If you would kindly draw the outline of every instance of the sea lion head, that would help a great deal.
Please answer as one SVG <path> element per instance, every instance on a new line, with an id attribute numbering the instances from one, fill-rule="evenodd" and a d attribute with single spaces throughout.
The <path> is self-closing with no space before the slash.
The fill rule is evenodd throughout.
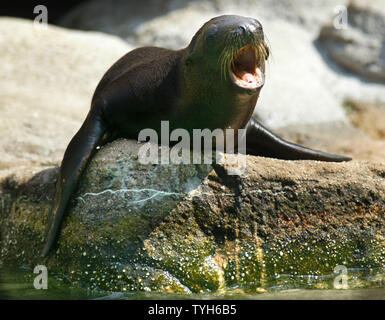
<path id="1" fill-rule="evenodd" d="M 187 66 L 192 65 L 197 65 L 200 70 L 204 69 L 204 75 L 213 74 L 215 79 L 229 83 L 242 91 L 246 91 L 250 93 L 258 91 L 263 86 L 264 82 L 265 61 L 269 55 L 269 49 L 264 39 L 264 35 L 261 23 L 257 19 L 233 15 L 224 15 L 214 18 L 205 23 L 201 28 L 194 36 L 187 48 L 187 55 L 184 62 Z"/>

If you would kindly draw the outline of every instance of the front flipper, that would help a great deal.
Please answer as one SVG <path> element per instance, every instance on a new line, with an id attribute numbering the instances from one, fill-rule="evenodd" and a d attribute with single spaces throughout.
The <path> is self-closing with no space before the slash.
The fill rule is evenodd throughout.
<path id="1" fill-rule="evenodd" d="M 51 215 L 46 230 L 46 243 L 42 253 L 43 257 L 47 256 L 55 243 L 58 236 L 61 224 L 71 195 L 81 174 L 86 166 L 89 160 L 95 151 L 97 146 L 106 130 L 106 128 L 101 116 L 101 108 L 98 110 L 91 110 L 82 126 L 77 133 L 72 139 L 65 152 L 61 166 L 56 188 L 56 192 Z"/>
<path id="2" fill-rule="evenodd" d="M 340 162 L 353 160 L 349 157 L 325 153 L 325 152 L 314 150 L 286 141 L 269 131 L 258 122 L 252 118 L 249 122 L 246 129 L 246 148 L 247 154 L 252 154 L 252 155 L 269 157 L 287 160 L 315 160 L 333 162 Z"/>

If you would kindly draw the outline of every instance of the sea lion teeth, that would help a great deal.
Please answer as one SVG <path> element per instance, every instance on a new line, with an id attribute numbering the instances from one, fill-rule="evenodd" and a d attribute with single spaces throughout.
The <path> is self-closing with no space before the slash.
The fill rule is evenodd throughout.
<path id="1" fill-rule="evenodd" d="M 235 84 L 243 88 L 248 89 L 255 89 L 263 85 L 263 76 L 262 71 L 258 68 L 257 61 L 257 51 L 255 47 L 250 45 L 247 45 L 238 50 L 235 55 L 231 65 L 232 78 Z"/>

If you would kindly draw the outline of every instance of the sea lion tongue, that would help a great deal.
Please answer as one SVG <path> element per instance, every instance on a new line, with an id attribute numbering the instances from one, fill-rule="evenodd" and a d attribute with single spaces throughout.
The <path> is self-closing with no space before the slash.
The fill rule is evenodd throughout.
<path id="1" fill-rule="evenodd" d="M 247 46 L 240 49 L 235 58 L 232 70 L 235 76 L 237 84 L 243 87 L 247 87 L 252 88 L 260 86 L 262 84 L 261 73 L 256 63 L 256 53 L 254 47 L 251 46 Z"/>
<path id="2" fill-rule="evenodd" d="M 243 71 L 237 75 L 244 81 L 248 83 L 256 82 L 255 81 L 255 76 L 253 74 Z"/>

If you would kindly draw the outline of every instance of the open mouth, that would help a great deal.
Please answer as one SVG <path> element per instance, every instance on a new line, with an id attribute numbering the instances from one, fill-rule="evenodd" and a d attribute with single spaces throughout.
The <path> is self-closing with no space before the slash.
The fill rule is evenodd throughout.
<path id="1" fill-rule="evenodd" d="M 234 56 L 233 61 L 232 59 L 230 74 L 234 83 L 238 86 L 247 89 L 255 89 L 261 87 L 264 83 L 264 74 L 260 69 L 257 62 L 258 61 L 257 52 L 256 48 L 251 45 L 247 45 L 238 50 Z"/>

